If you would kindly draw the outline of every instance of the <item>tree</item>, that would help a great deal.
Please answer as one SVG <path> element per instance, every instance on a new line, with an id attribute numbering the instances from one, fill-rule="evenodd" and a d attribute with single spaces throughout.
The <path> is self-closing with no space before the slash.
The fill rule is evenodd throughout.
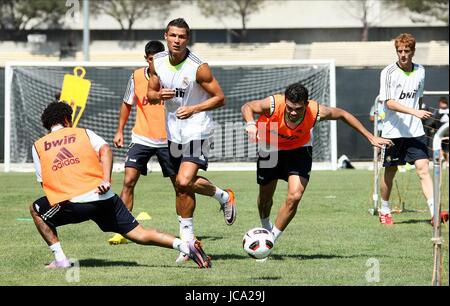
<path id="1" fill-rule="evenodd" d="M 164 19 L 167 17 L 171 7 L 171 0 L 149 0 L 145 1 L 129 0 L 97 0 L 95 1 L 90 1 L 91 10 L 94 15 L 103 14 L 113 17 L 119 24 L 124 33 L 124 37 L 131 39 L 135 38 L 132 31 L 131 32 L 133 26 L 137 20 L 148 18 L 153 15 L 157 18 Z"/>
<path id="2" fill-rule="evenodd" d="M 22 0 L 0 0 L 0 29 L 5 30 L 13 30 L 17 31 L 35 29 L 39 24 L 39 27 L 56 28 L 61 28 L 63 24 L 62 18 L 63 19 L 67 10 L 65 5 L 65 1 L 57 0 L 40 0 L 36 1 Z"/>
<path id="3" fill-rule="evenodd" d="M 247 24 L 249 20 L 249 16 L 259 11 L 263 7 L 265 0 L 226 0 L 220 1 L 202 0 L 198 0 L 196 3 L 200 10 L 203 15 L 208 17 L 213 15 L 220 22 L 225 26 L 230 33 L 237 37 L 240 42 L 247 41 Z M 242 27 L 240 31 L 238 32 L 228 28 L 225 23 L 223 18 L 229 16 L 236 17 L 240 18 Z"/>
<path id="4" fill-rule="evenodd" d="M 369 29 L 377 23 L 381 16 L 383 11 L 385 15 L 382 17 L 386 18 L 387 11 L 397 2 L 390 0 L 391 1 L 369 0 L 349 0 L 348 2 L 352 10 L 346 12 L 361 21 L 362 25 L 360 40 L 363 41 L 369 41 Z"/>
<path id="5" fill-rule="evenodd" d="M 448 26 L 449 22 L 449 0 L 398 0 L 398 5 L 402 8 L 406 8 L 412 13 L 410 17 L 413 22 L 426 22 L 430 21 L 434 19 L 445 22 Z"/>

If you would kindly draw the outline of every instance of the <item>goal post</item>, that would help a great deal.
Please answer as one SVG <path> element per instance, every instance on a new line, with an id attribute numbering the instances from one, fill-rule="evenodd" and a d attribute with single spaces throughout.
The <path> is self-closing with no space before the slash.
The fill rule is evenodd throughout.
<path id="1" fill-rule="evenodd" d="M 433 198 L 434 204 L 433 221 L 433 235 L 432 239 L 433 245 L 434 262 L 432 282 L 433 286 L 440 286 L 442 282 L 442 247 L 441 220 L 441 183 L 442 179 L 441 170 L 441 149 L 442 137 L 447 136 L 448 138 L 449 123 L 447 122 L 438 129 L 433 138 L 432 148 L 433 150 Z"/>
<path id="2" fill-rule="evenodd" d="M 131 62 L 6 62 L 5 70 L 5 171 L 20 171 L 23 164 L 32 164 L 31 147 L 34 141 L 47 133 L 40 122 L 40 115 L 46 104 L 54 100 L 55 93 L 60 91 L 64 74 L 72 74 L 73 68 L 79 66 L 86 68 L 85 79 L 91 80 L 91 87 L 86 107 L 77 127 L 90 128 L 111 144 L 116 130 L 120 107 L 129 77 L 134 70 L 140 67 L 145 67 L 147 63 Z M 212 111 L 216 127 L 214 134 L 214 146 L 211 151 L 210 162 L 240 163 L 256 161 L 256 149 L 246 140 L 244 123 L 240 111 L 242 104 L 251 100 L 262 99 L 270 95 L 283 92 L 287 86 L 295 82 L 302 82 L 309 90 L 310 98 L 328 106 L 336 106 L 335 60 L 275 60 L 271 61 L 242 61 L 208 62 L 215 77 L 221 86 L 226 97 L 226 106 Z M 325 121 L 318 124 L 313 131 L 313 166 L 320 169 L 337 169 L 337 146 L 336 121 Z M 131 141 L 131 131 L 135 118 L 134 107 L 124 131 L 124 141 L 127 146 Z M 126 153 L 126 148 L 119 149 L 112 146 L 115 163 L 123 163 Z"/>

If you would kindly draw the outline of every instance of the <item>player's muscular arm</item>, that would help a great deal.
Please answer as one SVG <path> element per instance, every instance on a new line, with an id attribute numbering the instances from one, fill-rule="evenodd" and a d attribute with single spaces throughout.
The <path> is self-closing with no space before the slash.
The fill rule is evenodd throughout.
<path id="1" fill-rule="evenodd" d="M 210 98 L 203 102 L 196 105 L 190 106 L 185 106 L 178 108 L 177 113 L 177 117 L 180 119 L 184 119 L 188 118 L 194 114 L 204 111 L 211 110 L 218 108 L 225 105 L 225 96 L 219 84 L 213 75 L 209 66 L 206 63 L 199 66 L 196 76 L 196 80 L 199 84 L 210 96 Z"/>
<path id="2" fill-rule="evenodd" d="M 108 144 L 104 144 L 100 147 L 99 152 L 99 156 L 102 167 L 103 173 L 103 181 L 98 187 L 97 193 L 103 194 L 107 192 L 111 187 L 111 175 L 113 162 L 113 158 L 112 151 L 109 145 Z"/>
<path id="3" fill-rule="evenodd" d="M 150 71 L 151 75 L 148 82 L 147 97 L 150 104 L 160 104 L 162 100 L 163 101 L 173 98 L 175 94 L 175 90 L 173 89 L 165 88 L 161 88 L 159 77 L 157 75 L 155 71 L 153 61 L 149 66 Z"/>
<path id="4" fill-rule="evenodd" d="M 400 103 L 399 103 L 394 100 L 389 100 L 385 102 L 388 109 L 394 111 L 412 115 L 417 117 L 420 119 L 427 119 L 431 117 L 432 113 L 428 111 L 424 110 L 419 110 L 405 106 Z M 422 103 L 422 98 L 420 98 L 419 105 L 423 104 Z"/>
<path id="5" fill-rule="evenodd" d="M 113 141 L 115 146 L 119 148 L 123 147 L 123 130 L 128 120 L 131 109 L 132 106 L 128 104 L 124 101 L 121 106 L 118 125 L 115 136 Z"/>
<path id="6" fill-rule="evenodd" d="M 261 113 L 269 114 L 270 110 L 270 98 L 268 97 L 262 100 L 256 100 L 245 103 L 241 108 L 241 112 L 242 116 L 245 121 L 246 122 L 250 122 L 254 121 L 254 120 L 253 114 L 263 114 Z"/>
<path id="7" fill-rule="evenodd" d="M 384 145 L 390 146 L 393 144 L 391 140 L 385 139 L 380 137 L 376 137 L 366 129 L 358 119 L 348 112 L 342 109 L 333 107 L 328 107 L 323 105 L 319 105 L 320 120 L 342 120 L 365 137 L 373 145 L 381 148 Z"/>
<path id="8" fill-rule="evenodd" d="M 255 142 L 258 137 L 258 129 L 254 121 L 253 114 L 268 114 L 270 111 L 270 98 L 268 97 L 262 100 L 256 100 L 245 103 L 241 108 L 241 113 L 243 118 L 246 123 L 246 130 L 248 137 L 251 142 Z"/>

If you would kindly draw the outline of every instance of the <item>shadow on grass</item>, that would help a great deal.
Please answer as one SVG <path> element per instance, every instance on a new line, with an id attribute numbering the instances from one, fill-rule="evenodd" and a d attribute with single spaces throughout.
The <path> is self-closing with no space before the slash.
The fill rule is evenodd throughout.
<path id="1" fill-rule="evenodd" d="M 314 254 L 310 255 L 296 254 L 285 255 L 271 254 L 269 260 L 283 260 L 286 258 L 290 258 L 304 260 L 324 259 L 345 258 L 367 257 L 369 255 L 354 255 L 346 256 L 327 254 Z M 247 259 L 251 257 L 245 255 L 229 254 L 212 254 L 212 260 L 220 260 L 243 259 Z"/>
<path id="2" fill-rule="evenodd" d="M 430 224 L 430 220 L 428 219 L 409 219 L 411 220 L 399 221 L 395 221 L 394 219 L 394 225 L 406 224 L 410 224 L 425 223 Z"/>
<path id="3" fill-rule="evenodd" d="M 208 241 L 212 241 L 221 240 L 224 238 L 221 236 L 198 236 L 197 239 L 201 241 L 203 240 Z"/>
<path id="4" fill-rule="evenodd" d="M 275 254 L 270 256 L 270 259 L 277 260 L 284 260 L 284 258 L 290 258 L 302 260 L 307 260 L 324 259 L 345 258 L 349 258 L 364 257 L 368 255 L 360 255 L 362 254 L 357 255 L 343 256 L 339 255 L 327 254 L 312 254 L 308 255 L 300 254 L 280 255 Z"/>
<path id="5" fill-rule="evenodd" d="M 79 261 L 80 267 L 89 267 L 93 268 L 110 267 L 138 267 L 161 268 L 175 268 L 194 269 L 198 269 L 194 262 L 191 261 L 192 265 L 153 265 L 139 264 L 134 261 L 112 261 L 108 260 L 91 258 L 92 259 L 83 259 Z"/>
<path id="6" fill-rule="evenodd" d="M 121 266 L 136 267 L 140 267 L 144 266 L 148 267 L 148 265 L 143 265 L 133 261 L 113 261 L 101 259 L 89 258 L 91 259 L 83 259 L 79 261 L 80 266 L 83 267 L 108 267 Z"/>

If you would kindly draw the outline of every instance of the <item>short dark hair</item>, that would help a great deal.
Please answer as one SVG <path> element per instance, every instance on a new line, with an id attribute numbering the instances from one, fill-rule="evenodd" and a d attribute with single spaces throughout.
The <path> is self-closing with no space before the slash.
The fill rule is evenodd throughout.
<path id="1" fill-rule="evenodd" d="M 161 52 L 165 50 L 164 44 L 161 42 L 156 40 L 154 41 L 150 41 L 146 44 L 145 49 L 145 54 L 146 56 L 153 55 L 157 53 Z"/>
<path id="2" fill-rule="evenodd" d="M 73 110 L 67 103 L 63 102 L 50 102 L 44 110 L 41 116 L 41 120 L 44 127 L 49 131 L 51 130 L 52 126 L 59 124 L 65 126 L 66 121 L 71 122 L 72 118 L 72 114 Z"/>
<path id="3" fill-rule="evenodd" d="M 298 82 L 288 86 L 285 91 L 285 98 L 294 103 L 304 102 L 306 105 L 308 102 L 309 96 L 307 88 L 300 83 Z"/>
<path id="4" fill-rule="evenodd" d="M 446 97 L 442 96 L 439 98 L 439 102 L 442 102 L 448 105 L 448 101 Z"/>
<path id="5" fill-rule="evenodd" d="M 190 36 L 190 29 L 186 21 L 182 18 L 178 18 L 169 22 L 166 28 L 165 32 L 168 33 L 169 29 L 169 27 L 175 27 L 182 28 L 186 29 L 186 33 L 189 38 Z"/>

